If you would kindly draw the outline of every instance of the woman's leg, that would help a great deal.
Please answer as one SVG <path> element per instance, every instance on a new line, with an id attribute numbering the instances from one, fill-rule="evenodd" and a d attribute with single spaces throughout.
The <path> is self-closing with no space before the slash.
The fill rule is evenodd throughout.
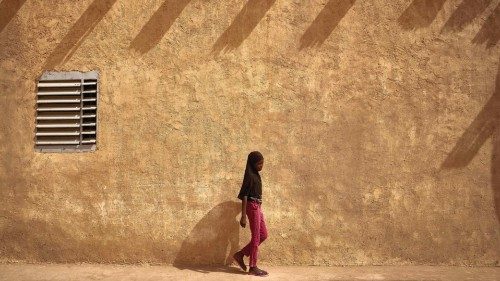
<path id="1" fill-rule="evenodd" d="M 262 220 L 261 219 L 261 215 L 260 206 L 256 203 L 252 202 L 247 205 L 247 216 L 249 221 L 251 232 L 251 241 L 240 251 L 246 256 L 250 256 L 250 260 L 249 267 L 255 267 L 257 262 L 258 247 L 261 242 L 261 228 L 260 230 Z M 267 230 L 266 233 L 267 236 Z"/>
<path id="2" fill-rule="evenodd" d="M 260 239 L 259 246 L 268 236 L 267 228 L 266 226 L 263 213 L 262 212 L 261 208 L 259 208 L 260 214 Z"/>
<path id="3" fill-rule="evenodd" d="M 262 212 L 261 208 L 259 208 L 260 214 L 260 235 L 259 247 L 261 243 L 267 239 L 268 235 L 267 228 L 265 223 L 264 216 Z M 268 275 L 268 272 L 259 268 L 255 267 L 255 268 L 250 267 L 250 272 L 253 272 L 253 274 L 260 276 Z"/>

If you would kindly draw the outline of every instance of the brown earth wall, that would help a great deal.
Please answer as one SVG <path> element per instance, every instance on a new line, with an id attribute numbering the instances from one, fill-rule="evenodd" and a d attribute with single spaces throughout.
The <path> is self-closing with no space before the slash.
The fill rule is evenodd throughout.
<path id="1" fill-rule="evenodd" d="M 247 153 L 260 150 L 266 159 L 263 171 L 263 210 L 270 237 L 260 246 L 260 261 L 265 264 L 340 265 L 394 264 L 499 265 L 500 252 L 500 151 L 499 0 L 310 0 L 156 0 L 152 1 L 100 0 L 1 0 L 0 7 L 0 261 L 129 263 L 196 264 L 221 264 L 230 261 L 230 254 L 249 241 L 249 229 L 238 227 L 240 203 L 236 198 L 242 179 Z M 36 81 L 45 70 L 100 71 L 97 151 L 88 153 L 39 153 L 34 150 Z"/>

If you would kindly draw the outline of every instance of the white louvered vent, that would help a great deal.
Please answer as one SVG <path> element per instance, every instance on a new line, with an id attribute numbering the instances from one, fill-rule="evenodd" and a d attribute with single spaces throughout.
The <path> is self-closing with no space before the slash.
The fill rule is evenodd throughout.
<path id="1" fill-rule="evenodd" d="M 45 72 L 39 80 L 37 85 L 36 118 L 35 149 L 41 152 L 67 152 L 92 151 L 96 150 L 97 132 L 98 74 L 95 70 L 90 72 Z"/>

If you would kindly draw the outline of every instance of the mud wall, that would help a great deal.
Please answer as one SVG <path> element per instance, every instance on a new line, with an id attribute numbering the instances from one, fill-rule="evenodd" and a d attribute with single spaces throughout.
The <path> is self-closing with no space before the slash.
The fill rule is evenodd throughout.
<path id="1" fill-rule="evenodd" d="M 236 198 L 242 179 L 247 152 L 259 149 L 266 158 L 263 172 L 263 208 L 270 236 L 259 249 L 262 264 L 346 265 L 399 264 L 498 265 L 500 253 L 500 149 L 499 6 L 500 0 L 400 0 L 396 1 L 326 0 L 301 1 L 283 0 L 159 0 L 151 1 L 99 0 L 69 1 L 1 0 L 0 9 L 0 261 L 132 263 L 161 263 L 179 266 L 198 264 L 223 264 L 230 261 L 229 255 L 249 241 L 249 230 L 238 227 L 240 205 Z M 90 153 L 39 153 L 34 150 L 36 80 L 46 70 L 100 71 L 97 151 Z"/>

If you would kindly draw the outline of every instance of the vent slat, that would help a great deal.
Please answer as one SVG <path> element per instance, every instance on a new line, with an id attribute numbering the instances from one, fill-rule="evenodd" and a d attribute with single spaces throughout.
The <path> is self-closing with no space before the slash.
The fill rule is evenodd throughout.
<path id="1" fill-rule="evenodd" d="M 83 107 L 83 110 L 94 110 L 98 108 L 94 106 L 93 106 L 89 107 Z"/>
<path id="2" fill-rule="evenodd" d="M 96 126 L 96 123 L 83 123 L 82 126 Z"/>
<path id="3" fill-rule="evenodd" d="M 83 118 L 92 118 L 97 116 L 94 114 L 90 114 L 92 115 L 83 115 Z"/>
<path id="4" fill-rule="evenodd" d="M 79 141 L 77 140 L 73 141 L 36 141 L 36 144 L 43 145 L 50 145 L 67 144 L 79 144 Z"/>
<path id="5" fill-rule="evenodd" d="M 98 99 L 94 98 L 84 98 L 83 100 L 84 102 L 95 101 Z"/>
<path id="6" fill-rule="evenodd" d="M 76 128 L 80 127 L 79 124 L 69 124 L 65 123 L 67 124 L 37 124 L 36 127 L 39 128 Z"/>
<path id="7" fill-rule="evenodd" d="M 48 107 L 44 108 L 37 108 L 37 111 L 79 111 L 80 109 L 80 107 Z"/>
<path id="8" fill-rule="evenodd" d="M 86 140 L 82 140 L 82 144 L 89 144 L 96 143 L 96 140 L 94 139 L 88 139 Z"/>
<path id="9" fill-rule="evenodd" d="M 80 116 L 78 115 L 71 116 L 65 115 L 60 115 L 58 116 L 37 116 L 37 120 L 76 120 L 80 119 Z"/>
<path id="10" fill-rule="evenodd" d="M 74 131 L 72 132 L 39 132 L 35 134 L 38 136 L 77 136 L 79 135 L 79 131 Z"/>
<path id="11" fill-rule="evenodd" d="M 37 100 L 37 103 L 41 104 L 52 103 L 79 103 L 82 101 L 79 99 L 41 99 Z"/>
<path id="12" fill-rule="evenodd" d="M 38 92 L 37 95 L 40 96 L 51 96 L 68 95 L 80 95 L 80 91 L 76 90 L 74 91 L 54 91 L 48 92 L 50 91 L 44 92 Z"/>
<path id="13" fill-rule="evenodd" d="M 38 87 L 42 88 L 43 87 L 81 87 L 81 83 L 77 82 L 49 82 L 41 81 L 38 83 Z"/>

